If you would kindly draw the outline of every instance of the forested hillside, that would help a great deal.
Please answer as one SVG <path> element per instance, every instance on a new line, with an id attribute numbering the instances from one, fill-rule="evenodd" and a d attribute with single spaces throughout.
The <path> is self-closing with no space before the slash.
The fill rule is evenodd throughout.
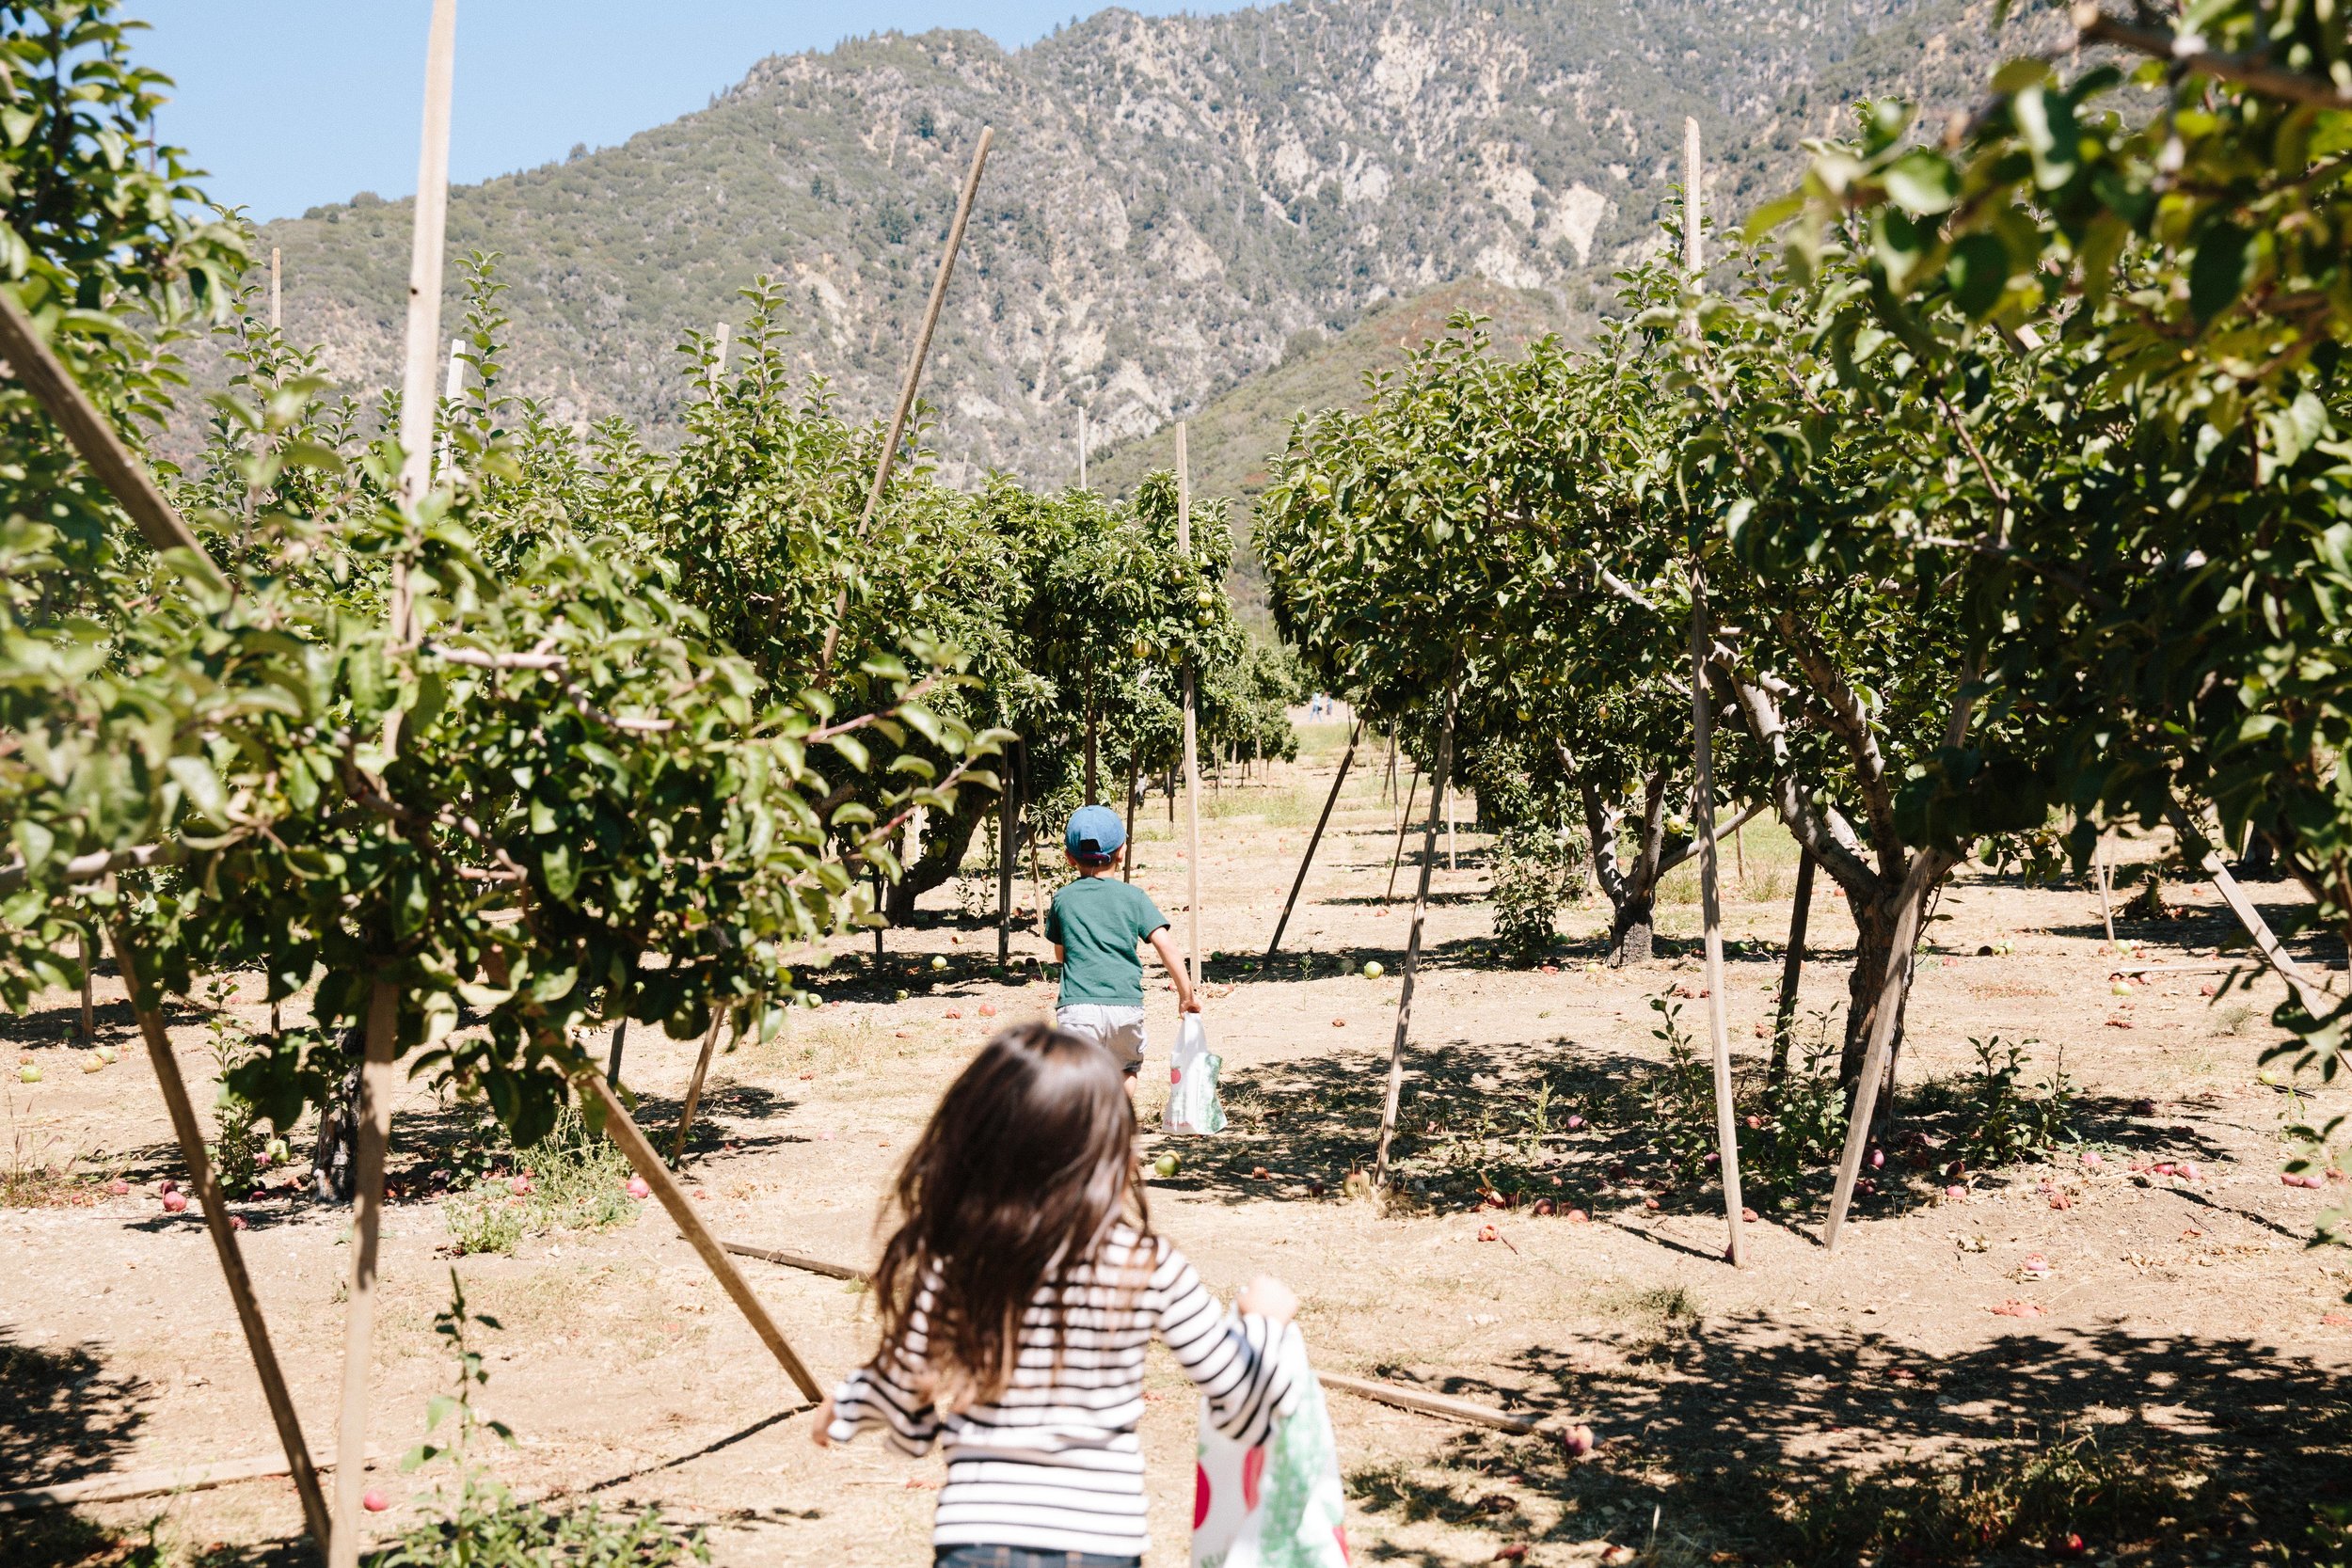
<path id="1" fill-rule="evenodd" d="M 801 312 L 795 358 L 862 412 L 890 396 L 978 127 L 993 124 L 998 146 L 929 382 L 950 478 L 1001 466 L 1046 481 L 1073 467 L 1075 409 L 1086 404 L 1104 443 L 1141 436 L 1257 371 L 1279 364 L 1297 334 L 1343 330 L 1383 301 L 1469 277 L 1553 294 L 1565 320 L 1593 309 L 1610 269 L 1644 244 L 1676 170 L 1680 118 L 1696 114 L 1709 137 L 1709 190 L 1733 211 L 1792 178 L 1797 140 L 1830 129 L 1855 93 L 1904 88 L 1948 106 L 1971 89 L 1989 55 L 1990 0 L 1612 0 L 1608 3 L 1465 5 L 1454 0 L 1297 0 L 1258 10 L 1152 20 L 1108 10 L 1010 55 L 974 32 L 877 37 L 761 63 L 707 110 L 608 149 L 457 191 L 450 218 L 453 248 L 498 251 L 516 322 L 511 378 L 567 419 L 620 411 L 674 435 L 681 391 L 673 354 L 683 335 L 740 314 L 737 293 L 764 272 L 788 279 Z M 289 332 L 326 344 L 328 368 L 358 386 L 387 382 L 405 285 L 408 207 L 366 196 L 269 227 L 262 245 L 284 247 Z"/>

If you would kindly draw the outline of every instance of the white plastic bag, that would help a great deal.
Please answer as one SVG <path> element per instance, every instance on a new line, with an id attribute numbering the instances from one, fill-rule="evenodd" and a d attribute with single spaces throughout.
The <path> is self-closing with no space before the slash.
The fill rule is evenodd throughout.
<path id="1" fill-rule="evenodd" d="M 1227 1122 L 1217 1093 L 1222 1059 L 1209 1051 L 1205 1028 L 1199 1014 L 1184 1013 L 1171 1055 L 1170 1090 L 1164 1115 L 1164 1131 L 1174 1133 L 1214 1134 L 1222 1132 Z"/>
<path id="2" fill-rule="evenodd" d="M 1349 1560 L 1343 1528 L 1343 1495 L 1334 1439 L 1320 1386 L 1309 1366 L 1298 1329 L 1292 1323 L 1269 1352 L 1291 1362 L 1299 1395 L 1289 1413 L 1279 1418 L 1263 1444 L 1247 1448 L 1218 1433 L 1211 1423 L 1206 1399 L 1201 1402 L 1191 1560 L 1195 1568 L 1345 1568 Z"/>

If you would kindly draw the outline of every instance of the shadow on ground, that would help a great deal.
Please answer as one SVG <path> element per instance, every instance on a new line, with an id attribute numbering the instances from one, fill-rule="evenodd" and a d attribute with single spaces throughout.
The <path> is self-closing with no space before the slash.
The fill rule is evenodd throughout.
<path id="1" fill-rule="evenodd" d="M 79 1480 L 112 1470 L 135 1447 L 154 1390 L 143 1379 L 111 1370 L 88 1346 L 53 1348 L 27 1345 L 0 1324 L 0 1490 L 39 1487 Z M 93 1560 L 122 1561 L 123 1545 L 112 1532 L 69 1509 L 51 1509 L 0 1518 L 0 1559 L 14 1568 L 57 1568 Z"/>
<path id="2" fill-rule="evenodd" d="M 1654 1514 L 1663 1560 L 1804 1565 L 2044 1563 L 2058 1557 L 2169 1566 L 2312 1557 L 2315 1506 L 2344 1500 L 2352 1487 L 2352 1396 L 2339 1370 L 2242 1340 L 2136 1335 L 2116 1329 L 2013 1335 L 1967 1352 L 1937 1356 L 1880 1336 L 1802 1335 L 1760 1317 L 1704 1323 L 1676 1315 L 1671 1305 L 1657 1322 L 1594 1347 L 1531 1349 L 1496 1380 L 1447 1379 L 1443 1392 L 1565 1412 L 1594 1427 L 1601 1444 L 1588 1460 L 1571 1460 L 1556 1441 L 1479 1433 L 1455 1438 L 1432 1464 L 1357 1470 L 1349 1489 L 1375 1519 L 1474 1521 L 1517 1542 L 1646 1544 Z M 1438 1562 L 1437 1556 L 1373 1552 L 1376 1560 Z"/>

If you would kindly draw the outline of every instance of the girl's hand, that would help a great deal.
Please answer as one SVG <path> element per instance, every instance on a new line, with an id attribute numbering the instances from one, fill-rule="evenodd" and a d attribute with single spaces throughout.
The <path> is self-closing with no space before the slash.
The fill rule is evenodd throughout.
<path id="1" fill-rule="evenodd" d="M 1263 1317 L 1275 1323 L 1288 1323 L 1295 1318 L 1299 1301 L 1294 1291 L 1282 1282 L 1269 1275 L 1261 1275 L 1252 1281 L 1236 1298 L 1236 1308 L 1243 1313 Z"/>
<path id="2" fill-rule="evenodd" d="M 835 1404 L 834 1399 L 829 1393 L 822 1402 L 817 1413 L 816 1422 L 811 1434 L 812 1443 L 819 1449 L 828 1449 L 833 1446 L 829 1432 L 829 1428 L 835 1417 Z"/>

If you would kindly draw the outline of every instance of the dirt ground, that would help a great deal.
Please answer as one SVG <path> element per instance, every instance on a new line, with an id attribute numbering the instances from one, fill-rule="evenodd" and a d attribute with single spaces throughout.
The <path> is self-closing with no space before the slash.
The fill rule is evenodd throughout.
<path id="1" fill-rule="evenodd" d="M 1203 936 L 1232 1127 L 1217 1139 L 1145 1139 L 1184 1158 L 1150 1194 L 1152 1216 L 1224 1294 L 1263 1270 L 1293 1283 L 1318 1363 L 1593 1426 L 1600 1447 L 1580 1462 L 1549 1436 L 1511 1437 L 1331 1395 L 1359 1562 L 2214 1562 L 2303 1558 L 2313 1503 L 2352 1497 L 2352 1323 L 2345 1253 L 2305 1247 L 2314 1217 L 2343 1196 L 2281 1184 L 2282 1128 L 2345 1110 L 2347 1096 L 2261 1073 L 2274 989 L 2206 997 L 2217 974 L 2169 974 L 2115 995 L 2095 894 L 1965 874 L 1948 894 L 1909 1015 L 1905 1124 L 1929 1132 L 1976 1061 L 1972 1037 L 2027 1042 L 2029 1084 L 2061 1067 L 2077 1090 L 2072 1144 L 2052 1162 L 1948 1180 L 1933 1155 L 1890 1163 L 1833 1258 L 1820 1247 L 1819 1183 L 1781 1209 L 1761 1192 L 1745 1269 L 1728 1267 L 1717 1190 L 1661 1179 L 1642 1087 L 1663 1055 L 1651 1002 L 1680 988 L 1683 1027 L 1705 1037 L 1696 954 L 1618 972 L 1595 967 L 1605 906 L 1570 906 L 1552 970 L 1515 970 L 1492 956 L 1484 838 L 1437 866 L 1400 1144 L 1414 1202 L 1389 1215 L 1343 1196 L 1344 1174 L 1369 1159 L 1402 968 L 1412 859 L 1384 906 L 1397 816 L 1375 761 L 1354 773 L 1277 965 L 1252 973 L 1332 774 L 1342 733 L 1322 725 L 1300 764 L 1216 793 L 1202 823 Z M 536 1235 L 509 1255 L 449 1256 L 445 1205 L 420 1195 L 468 1117 L 412 1085 L 397 1109 L 372 1436 L 391 1458 L 417 1440 L 450 1366 L 431 1329 L 456 1273 L 490 1331 L 485 1406 L 520 1437 L 492 1463 L 518 1491 L 644 1504 L 705 1527 L 723 1564 L 922 1563 L 940 1462 L 904 1463 L 872 1444 L 819 1453 L 795 1392 L 657 1208 L 612 1230 Z M 153 1185 L 179 1166 L 119 982 L 100 979 L 100 1033 L 124 1058 L 86 1073 L 69 996 L 1 1027 L 44 1080 L 5 1089 L 8 1168 L 129 1178 L 133 1193 L 22 1180 L 0 1216 L 0 1487 L 269 1453 L 273 1433 L 199 1219 L 163 1213 Z M 1051 986 L 1003 982 L 977 879 L 888 942 L 887 974 L 850 941 L 787 1037 L 722 1057 L 689 1166 L 692 1193 L 722 1237 L 861 1264 L 872 1258 L 877 1196 L 946 1080 L 995 1026 L 1048 1012 Z M 299 1515 L 282 1478 L 47 1516 L 0 1515 L 0 1562 L 110 1561 L 130 1543 L 212 1564 L 281 1560 Z M 245 1248 L 313 1446 L 333 1445 L 347 1238 L 342 1212 L 284 1198 L 245 1205 Z M 1728 862 L 1729 1015 L 1739 1072 L 1759 1078 L 1788 915 L 1791 847 L 1752 829 Z M 749 1261 L 754 1285 L 822 1379 L 868 1354 L 871 1326 L 853 1286 Z M 1194 1406 L 1171 1362 L 1158 1358 L 1145 1428 L 1157 1565 L 1185 1560 Z M 2146 962 L 2208 961 L 2234 935 L 2210 889 L 2171 885 L 2180 918 L 2123 925 Z M 695 1046 L 637 1033 L 623 1074 L 665 1148 Z M 1823 880 L 1801 1006 L 1842 1006 L 1851 926 Z M 1156 798 L 1141 820 L 1139 879 L 1185 931 L 1185 865 Z M 433 1472 L 403 1477 L 387 1457 L 371 1474 L 394 1506 L 373 1519 L 387 1537 L 433 1507 Z M 199 1106 L 213 1099 L 202 1017 L 187 1009 L 173 1030 Z M 1687 872 L 1661 911 L 1677 954 L 1697 929 Z M 1173 1029 L 1164 982 L 1153 998 L 1153 1069 Z M 2282 920 L 2298 895 L 2274 881 L 2255 893 Z M 2195 1180 L 2131 1167 L 2193 1162 Z"/>

